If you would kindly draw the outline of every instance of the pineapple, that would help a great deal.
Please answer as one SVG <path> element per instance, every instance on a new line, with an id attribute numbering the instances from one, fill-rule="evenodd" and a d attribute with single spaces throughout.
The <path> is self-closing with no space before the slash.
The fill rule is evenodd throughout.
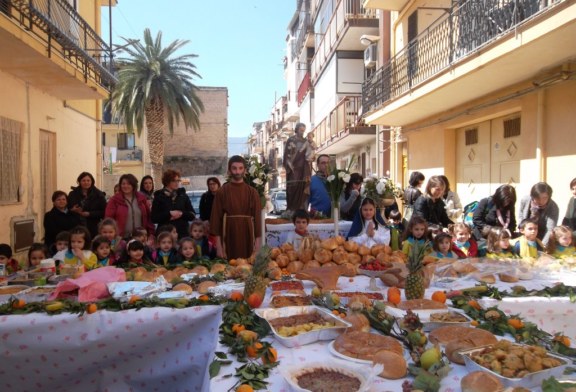
<path id="1" fill-rule="evenodd" d="M 255 259 L 252 270 L 245 282 L 244 295 L 245 300 L 246 300 L 251 308 L 256 308 L 260 306 L 264 299 L 266 288 L 269 282 L 267 276 L 271 250 L 268 246 L 262 246 Z"/>
<path id="2" fill-rule="evenodd" d="M 423 244 L 417 242 L 412 245 L 407 262 L 407 267 L 409 271 L 405 284 L 405 295 L 408 300 L 413 299 L 421 299 L 424 297 L 425 287 L 425 279 L 423 265 L 423 259 L 429 246 L 429 242 L 428 241 Z"/>

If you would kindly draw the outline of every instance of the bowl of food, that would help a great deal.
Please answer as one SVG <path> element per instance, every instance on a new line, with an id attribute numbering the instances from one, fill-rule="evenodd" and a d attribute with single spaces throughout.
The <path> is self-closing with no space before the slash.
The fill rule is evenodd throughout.
<path id="1" fill-rule="evenodd" d="M 434 312 L 430 313 L 428 317 L 421 318 L 421 322 L 423 323 L 423 329 L 425 332 L 429 332 L 441 327 L 451 325 L 470 326 L 472 319 L 464 313 L 459 311 L 453 310 L 446 311 Z"/>
<path id="2" fill-rule="evenodd" d="M 254 312 L 260 317 L 266 320 L 270 326 L 274 337 L 282 344 L 287 347 L 292 347 L 304 345 L 323 340 L 333 340 L 348 328 L 351 324 L 336 316 L 329 311 L 325 309 L 314 306 L 292 306 L 281 308 L 267 308 L 255 309 Z"/>
<path id="3" fill-rule="evenodd" d="M 335 360 L 308 363 L 291 365 L 279 368 L 281 373 L 294 392 L 364 392 L 369 391 L 373 380 L 382 370 L 382 365 L 376 365 L 372 366 L 364 365 L 355 365 Z"/>
<path id="4" fill-rule="evenodd" d="M 544 380 L 550 377 L 561 378 L 566 367 L 571 361 L 561 356 L 548 352 L 544 347 L 516 344 L 506 340 L 501 340 L 497 343 L 460 352 L 469 371 L 485 371 L 497 377 L 505 387 L 519 387 L 530 388 L 539 387 Z"/>

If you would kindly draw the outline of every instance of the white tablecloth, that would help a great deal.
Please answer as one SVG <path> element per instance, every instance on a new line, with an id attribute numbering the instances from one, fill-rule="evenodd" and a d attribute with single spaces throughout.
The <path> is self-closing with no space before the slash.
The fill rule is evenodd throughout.
<path id="1" fill-rule="evenodd" d="M 319 342 L 295 348 L 287 348 L 272 338 L 268 339 L 277 349 L 281 367 L 285 364 L 323 362 L 338 359 L 329 352 L 328 344 L 331 342 Z M 464 365 L 451 364 L 452 369 L 447 377 L 442 380 L 441 387 L 441 392 L 461 392 L 460 380 L 468 373 Z M 225 378 L 224 375 L 233 373 L 235 367 L 241 366 L 237 362 L 222 368 L 218 377 L 211 380 L 211 391 L 226 391 L 236 383 L 237 379 L 233 377 Z M 340 278 L 337 285 L 344 291 L 366 291 L 370 280 L 364 276 L 356 276 L 350 283 L 350 278 Z M 404 380 L 388 380 L 377 377 L 369 391 L 374 392 L 392 391 L 397 392 L 402 390 L 401 386 Z M 283 378 L 276 367 L 270 374 L 268 391 L 285 392 L 291 391 L 289 385 Z M 553 308 L 556 315 L 562 313 L 572 314 L 576 309 L 576 305 L 559 298 L 550 301 L 560 305 Z M 558 319 L 548 317 L 544 322 L 542 328 L 550 332 L 560 330 L 565 326 L 557 323 Z M 426 290 L 426 297 L 429 298 L 435 290 L 446 290 L 446 287 L 432 287 Z M 376 283 L 384 295 L 387 289 L 378 278 Z M 312 282 L 304 282 L 306 291 L 310 292 L 314 285 Z M 500 283 L 498 288 L 507 289 L 515 284 Z M 502 310 L 509 310 L 510 304 L 507 300 L 505 304 L 500 305 Z M 552 281 L 541 281 L 540 283 L 543 287 L 551 285 Z M 540 303 L 541 298 L 528 298 L 535 304 Z M 219 345 L 217 351 L 227 352 L 227 347 Z M 461 284 L 460 288 L 474 286 L 474 282 L 467 285 Z M 264 307 L 268 306 L 269 298 L 265 299 Z M 410 357 L 405 352 L 405 357 L 408 362 Z M 570 334 L 570 338 L 574 340 L 574 336 Z"/>
<path id="2" fill-rule="evenodd" d="M 0 369 L 0 391 L 103 391 L 116 392 L 137 391 L 208 391 L 207 367 L 217 343 L 222 310 L 221 306 L 202 306 L 184 309 L 158 308 L 147 308 L 117 312 L 101 311 L 80 317 L 69 313 L 51 316 L 44 314 L 13 315 L 0 317 L 0 351 L 2 358 Z"/>
<path id="3" fill-rule="evenodd" d="M 291 223 L 287 223 L 283 224 L 266 224 L 266 243 L 272 247 L 279 246 L 285 243 L 289 232 L 294 231 L 294 225 Z M 330 237 L 334 237 L 334 223 L 315 223 L 309 225 L 308 228 L 309 233 L 317 236 L 321 239 L 326 239 Z M 352 222 L 348 221 L 339 221 L 339 234 L 346 237 L 350 229 Z"/>

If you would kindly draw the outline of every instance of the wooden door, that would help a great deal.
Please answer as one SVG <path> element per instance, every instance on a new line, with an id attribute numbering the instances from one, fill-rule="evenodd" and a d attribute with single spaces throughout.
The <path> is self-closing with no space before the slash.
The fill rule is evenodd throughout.
<path id="1" fill-rule="evenodd" d="M 463 206 L 473 201 L 479 200 L 490 194 L 490 162 L 491 158 L 490 147 L 490 121 L 484 122 L 458 129 L 456 133 L 457 143 L 456 151 L 457 179 L 456 190 L 461 200 Z"/>
<path id="2" fill-rule="evenodd" d="M 520 114 L 518 113 L 510 116 L 502 117 L 491 120 L 491 140 L 492 150 L 491 173 L 491 195 L 501 184 L 509 184 L 516 187 L 519 183 L 520 179 L 520 154 L 519 149 L 520 145 L 521 123 Z"/>

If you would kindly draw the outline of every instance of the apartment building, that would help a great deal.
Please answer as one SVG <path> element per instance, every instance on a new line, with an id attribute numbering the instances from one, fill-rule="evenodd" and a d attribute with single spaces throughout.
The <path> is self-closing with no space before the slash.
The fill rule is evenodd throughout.
<path id="1" fill-rule="evenodd" d="M 531 186 L 538 181 L 546 181 L 553 187 L 555 200 L 563 212 L 570 196 L 569 183 L 575 177 L 576 151 L 576 112 L 573 107 L 576 97 L 576 2 L 568 0 L 497 0 L 485 1 L 363 0 L 364 7 L 390 13 L 390 59 L 379 59 L 378 70 L 364 83 L 362 92 L 365 122 L 386 128 L 391 142 L 391 163 L 393 175 L 406 181 L 410 171 L 417 170 L 428 176 L 435 174 L 446 174 L 465 204 L 491 194 L 501 183 L 515 184 L 519 196 L 528 194 Z"/>
<path id="2" fill-rule="evenodd" d="M 43 239 L 42 221 L 45 212 L 52 208 L 51 195 L 56 190 L 69 191 L 81 171 L 89 171 L 95 176 L 99 186 L 101 179 L 101 100 L 107 97 L 116 78 L 107 70 L 106 59 L 110 59 L 111 49 L 100 36 L 101 7 L 115 6 L 116 1 L 102 0 L 83 1 L 51 0 L 28 1 L 2 0 L 0 6 L 0 110 L 0 242 L 8 243 L 21 255 L 32 242 Z"/>

